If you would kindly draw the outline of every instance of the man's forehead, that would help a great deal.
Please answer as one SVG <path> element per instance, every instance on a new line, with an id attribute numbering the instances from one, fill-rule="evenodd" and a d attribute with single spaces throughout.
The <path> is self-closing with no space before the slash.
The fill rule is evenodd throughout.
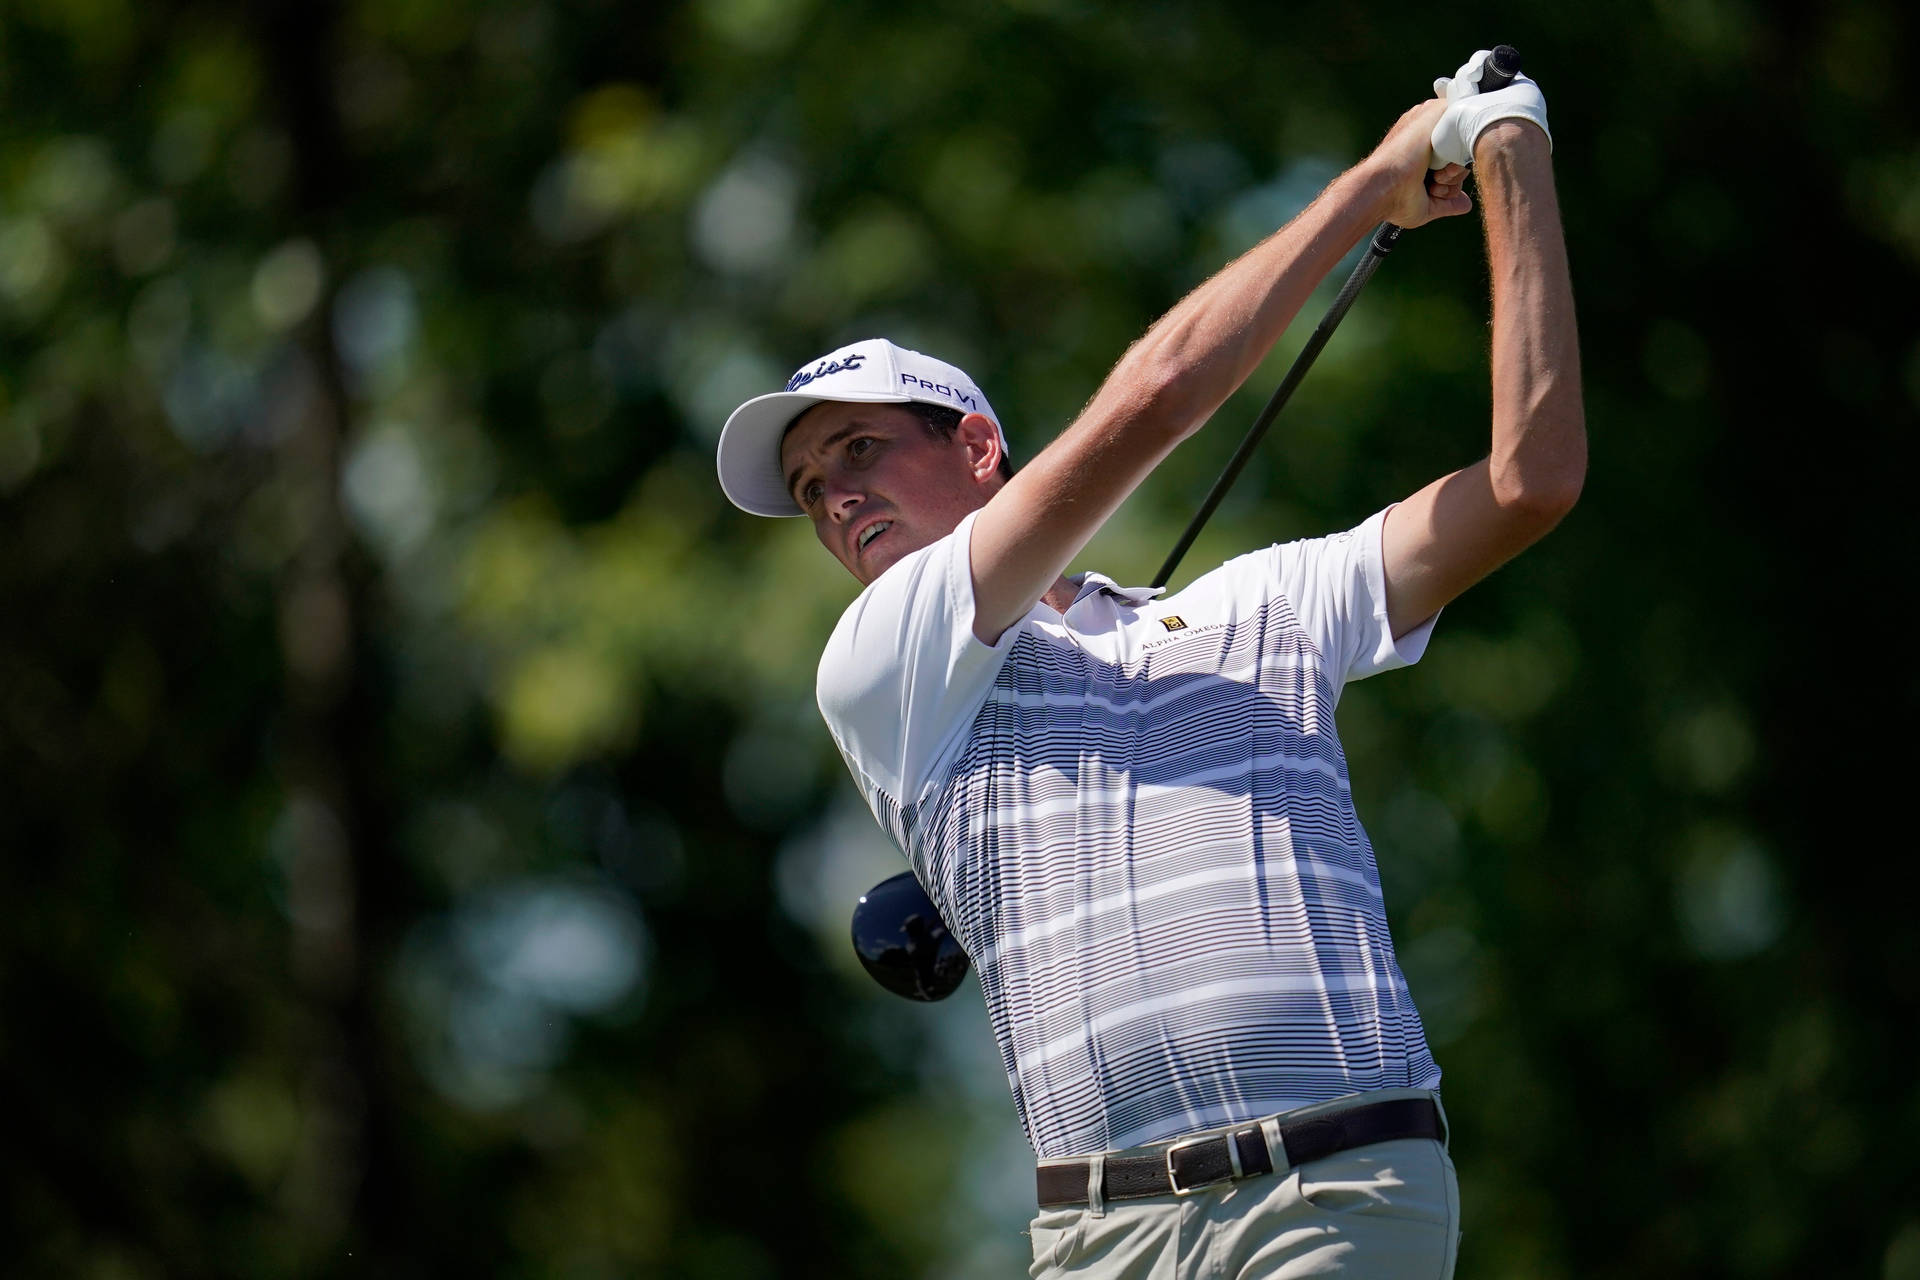
<path id="1" fill-rule="evenodd" d="M 864 403 L 824 401 L 809 407 L 796 416 L 783 433 L 780 445 L 780 456 L 784 462 L 798 461 L 808 449 L 813 448 L 844 427 L 879 426 L 892 415 L 902 411 L 901 406 L 887 403 Z"/>

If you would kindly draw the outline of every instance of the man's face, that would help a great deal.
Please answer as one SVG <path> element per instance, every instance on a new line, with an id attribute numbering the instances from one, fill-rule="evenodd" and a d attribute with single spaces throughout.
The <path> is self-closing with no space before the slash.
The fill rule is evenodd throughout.
<path id="1" fill-rule="evenodd" d="M 824 402 L 802 414 L 781 442 L 781 468 L 797 506 L 811 521 L 818 540 L 863 584 L 870 583 L 900 558 L 949 534 L 967 513 L 983 505 L 994 488 L 985 482 L 999 462 L 996 446 L 987 465 L 978 422 L 992 432 L 990 420 L 974 415 L 963 421 L 951 440 L 942 440 L 911 413 L 896 405 Z"/>

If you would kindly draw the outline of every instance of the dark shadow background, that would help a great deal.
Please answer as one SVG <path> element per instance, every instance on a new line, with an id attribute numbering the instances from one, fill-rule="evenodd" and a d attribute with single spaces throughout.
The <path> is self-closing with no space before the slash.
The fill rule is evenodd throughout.
<path id="1" fill-rule="evenodd" d="M 811 705 L 814 658 L 852 587 L 797 524 L 741 517 L 717 493 L 710 451 L 724 413 L 820 350 L 880 332 L 968 367 L 1028 457 L 1069 419 L 1128 341 L 1192 284 L 1288 217 L 1473 47 L 1511 41 L 1548 92 L 1583 335 L 1593 467 L 1582 505 L 1551 539 L 1451 609 L 1422 668 L 1351 689 L 1342 724 L 1408 975 L 1445 1073 L 1467 1210 L 1462 1277 L 1920 1276 L 1919 1105 L 1911 1051 L 1920 987 L 1904 814 L 1915 689 L 1898 614 L 1920 370 L 1920 133 L 1902 53 L 1917 44 L 1905 7 L 1696 0 L 1572 8 L 1018 2 L 914 7 L 814 0 L 389 0 L 224 4 L 72 0 L 0 6 L 0 1230 L 6 1273 L 36 1276 L 962 1276 L 1019 1273 L 1031 1176 L 977 998 L 913 1008 L 865 982 L 844 942 L 852 896 L 899 866 L 854 796 Z M 1486 448 L 1485 279 L 1476 220 L 1459 218 L 1402 240 L 1185 566 L 1187 575 L 1263 542 L 1342 529 Z M 1086 558 L 1126 582 L 1147 579 L 1305 333 L 1304 323 L 1248 389 L 1129 504 Z"/>

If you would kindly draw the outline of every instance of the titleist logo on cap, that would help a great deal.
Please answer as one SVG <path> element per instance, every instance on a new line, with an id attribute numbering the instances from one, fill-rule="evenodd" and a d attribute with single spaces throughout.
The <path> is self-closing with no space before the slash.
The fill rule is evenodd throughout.
<path id="1" fill-rule="evenodd" d="M 898 376 L 900 393 L 914 399 L 923 399 L 930 395 L 946 399 L 963 408 L 977 412 L 981 409 L 982 400 L 978 394 L 959 385 L 947 383 L 901 371 Z M 864 371 L 863 366 L 869 357 L 868 353 L 855 351 L 834 358 L 822 359 L 810 368 L 803 368 L 794 374 L 783 389 L 790 394 L 814 382 L 838 374 Z"/>
<path id="2" fill-rule="evenodd" d="M 823 360 L 814 368 L 810 370 L 804 368 L 795 374 L 786 385 L 785 390 L 791 392 L 820 378 L 841 372 L 859 369 L 867 357 L 865 353 L 853 352 L 837 360 Z"/>

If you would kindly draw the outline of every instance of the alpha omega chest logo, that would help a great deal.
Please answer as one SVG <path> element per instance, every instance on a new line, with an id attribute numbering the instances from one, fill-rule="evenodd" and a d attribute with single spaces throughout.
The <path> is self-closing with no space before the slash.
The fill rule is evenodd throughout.
<path id="1" fill-rule="evenodd" d="M 1178 631 L 1186 628 L 1188 624 L 1178 615 L 1169 615 L 1158 620 L 1168 632 Z"/>

